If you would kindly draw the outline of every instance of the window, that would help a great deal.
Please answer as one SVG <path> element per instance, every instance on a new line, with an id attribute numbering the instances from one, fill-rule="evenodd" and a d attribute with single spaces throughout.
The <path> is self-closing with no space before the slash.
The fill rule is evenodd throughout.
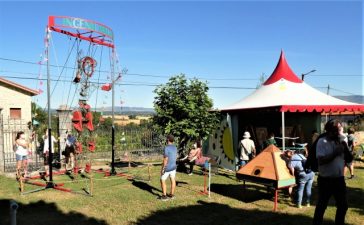
<path id="1" fill-rule="evenodd" d="M 10 108 L 10 119 L 21 119 L 21 108 Z"/>

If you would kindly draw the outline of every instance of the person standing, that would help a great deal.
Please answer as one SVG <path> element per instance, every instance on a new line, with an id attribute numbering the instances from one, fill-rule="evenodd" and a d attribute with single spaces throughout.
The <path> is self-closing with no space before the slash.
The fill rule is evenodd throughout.
<path id="1" fill-rule="evenodd" d="M 297 208 L 302 208 L 302 201 L 304 192 L 305 190 L 306 198 L 306 202 L 305 206 L 310 207 L 311 195 L 311 191 L 314 178 L 314 172 L 312 171 L 305 171 L 304 166 L 305 161 L 307 160 L 305 156 L 303 154 L 299 153 L 293 153 L 292 151 L 288 151 L 288 159 L 289 157 L 288 167 L 293 175 L 295 176 L 296 181 L 297 185 L 296 196 L 296 202 Z"/>
<path id="2" fill-rule="evenodd" d="M 49 170 L 48 171 L 49 157 L 49 144 L 48 133 L 48 129 L 47 131 L 46 129 L 45 134 L 43 137 L 44 142 L 43 149 L 44 160 L 45 170 L 46 174 Z M 51 150 L 53 154 L 54 152 L 54 143 L 58 142 L 57 141 L 56 139 L 52 134 L 51 137 Z"/>
<path id="3" fill-rule="evenodd" d="M 354 150 L 356 142 L 355 135 L 354 137 L 355 129 L 351 127 L 351 128 L 348 129 L 347 142 L 349 149 L 350 153 L 353 155 Z M 354 177 L 354 161 L 353 161 L 345 164 L 344 175 L 346 174 L 348 168 L 350 173 L 350 177 L 347 178 L 349 179 L 353 179 Z"/>
<path id="4" fill-rule="evenodd" d="M 273 132 L 270 132 L 268 138 L 264 141 L 263 145 L 263 149 L 267 148 L 269 145 L 274 144 L 272 145 L 277 146 L 277 142 L 275 140 L 275 136 Z"/>
<path id="5" fill-rule="evenodd" d="M 19 179 L 21 176 L 21 172 L 22 166 L 24 171 L 24 176 L 26 177 L 28 176 L 27 172 L 27 168 L 28 150 L 28 143 L 25 139 L 25 134 L 23 131 L 19 131 L 16 136 L 14 148 L 16 156 L 17 179 Z"/>
<path id="6" fill-rule="evenodd" d="M 239 165 L 240 167 L 245 166 L 248 162 L 250 160 L 255 156 L 256 152 L 254 141 L 250 139 L 250 133 L 247 131 L 245 131 L 242 139 L 239 144 L 240 152 L 240 158 Z"/>
<path id="7" fill-rule="evenodd" d="M 168 135 L 167 138 L 167 144 L 164 149 L 164 153 L 161 171 L 161 177 L 160 179 L 162 191 L 162 195 L 158 199 L 163 200 L 161 201 L 166 201 L 174 198 L 174 194 L 176 185 L 175 175 L 176 177 L 176 169 L 177 149 L 175 145 L 173 144 L 174 142 L 174 136 L 172 135 Z M 166 191 L 167 193 L 166 181 L 169 176 L 171 183 L 171 190 L 169 194 L 167 196 Z"/>
<path id="8" fill-rule="evenodd" d="M 67 136 L 65 144 L 65 149 L 64 153 L 65 157 L 65 164 L 66 170 L 70 170 L 74 168 L 75 162 L 74 163 L 76 153 L 75 149 L 76 141 L 77 141 L 75 136 L 72 135 L 72 133 L 68 133 Z M 66 166 L 70 164 L 70 167 L 68 167 Z"/>
<path id="9" fill-rule="evenodd" d="M 318 167 L 319 175 L 317 180 L 318 184 L 318 197 L 313 220 L 313 225 L 318 225 L 322 224 L 324 214 L 331 196 L 334 196 L 336 202 L 337 212 L 336 210 L 335 223 L 337 225 L 344 225 L 345 217 L 348 207 L 346 192 L 346 185 L 343 172 L 344 170 L 345 161 L 347 162 L 352 161 L 352 157 L 349 156 L 349 150 L 346 143 L 340 141 L 339 132 L 342 126 L 340 121 L 336 119 L 330 119 L 325 125 L 326 134 L 318 140 L 316 148 L 316 157 L 318 161 Z"/>

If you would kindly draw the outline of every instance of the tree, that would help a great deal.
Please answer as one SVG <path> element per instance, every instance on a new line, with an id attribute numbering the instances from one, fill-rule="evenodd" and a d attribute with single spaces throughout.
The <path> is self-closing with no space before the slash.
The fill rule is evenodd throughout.
<path id="1" fill-rule="evenodd" d="M 172 77 L 165 85 L 159 85 L 153 92 L 157 94 L 154 100 L 154 106 L 156 114 L 153 118 L 154 127 L 162 134 L 173 134 L 177 139 L 180 148 L 185 148 L 193 140 L 206 138 L 216 127 L 219 121 L 217 112 L 212 110 L 213 105 L 213 101 L 208 97 L 207 93 L 209 88 L 206 83 L 200 81 L 195 78 L 188 81 L 184 74 Z"/>
<path id="2" fill-rule="evenodd" d="M 130 115 L 128 116 L 129 120 L 133 120 L 137 119 L 137 116 L 135 115 Z"/>
<path id="3" fill-rule="evenodd" d="M 109 129 L 111 130 L 112 124 L 113 126 L 112 119 L 111 117 L 108 117 L 104 119 L 104 120 L 100 125 L 100 127 L 106 129 L 104 128 Z M 114 126 L 116 127 L 117 125 L 115 124 Z"/>
<path id="4" fill-rule="evenodd" d="M 31 108 L 34 121 L 35 120 L 40 124 L 44 124 L 46 125 L 48 121 L 48 116 L 46 112 L 39 106 L 36 103 L 32 102 L 31 104 Z"/>
<path id="5" fill-rule="evenodd" d="M 33 102 L 31 103 L 32 117 L 32 126 L 34 131 L 36 131 L 38 137 L 41 138 L 48 126 L 48 113 L 43 110 L 40 106 Z M 53 123 L 52 125 L 54 125 Z"/>
<path id="6" fill-rule="evenodd" d="M 257 89 L 261 87 L 265 81 L 265 75 L 266 74 L 262 73 L 259 78 L 258 84 L 256 86 Z"/>

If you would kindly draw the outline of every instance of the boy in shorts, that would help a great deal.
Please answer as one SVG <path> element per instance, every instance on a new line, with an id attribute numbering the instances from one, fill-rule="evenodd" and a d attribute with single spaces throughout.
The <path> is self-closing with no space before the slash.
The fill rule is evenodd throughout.
<path id="1" fill-rule="evenodd" d="M 174 140 L 174 139 L 173 135 L 168 135 L 167 138 L 167 144 L 164 149 L 164 154 L 161 171 L 161 177 L 160 179 L 162 190 L 163 195 L 159 197 L 160 200 L 165 201 L 169 200 L 174 198 L 174 194 L 176 185 L 175 174 L 176 176 L 176 167 L 177 149 L 175 145 L 173 144 Z M 167 196 L 166 180 L 169 176 L 171 183 L 171 191 Z"/>

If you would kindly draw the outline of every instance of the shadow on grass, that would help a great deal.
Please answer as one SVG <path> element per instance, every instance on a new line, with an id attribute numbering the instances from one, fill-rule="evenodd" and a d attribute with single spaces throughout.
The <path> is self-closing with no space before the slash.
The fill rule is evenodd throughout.
<path id="1" fill-rule="evenodd" d="M 244 194 L 244 186 L 242 182 L 240 183 L 242 184 L 235 184 L 237 185 L 229 184 L 211 184 L 211 192 L 219 194 L 229 198 L 236 199 L 243 202 L 248 203 L 263 199 L 271 198 L 273 197 L 273 193 L 267 191 L 267 190 L 268 189 L 263 186 L 256 185 L 248 183 L 246 183 L 246 188 Z"/>
<path id="2" fill-rule="evenodd" d="M 347 197 L 349 209 L 353 209 L 352 210 L 360 215 L 364 215 L 364 193 L 363 178 L 361 177 L 357 177 L 357 178 L 344 181 L 346 182 L 347 190 Z M 318 194 L 318 189 L 317 184 L 315 181 L 312 190 L 312 205 L 315 206 L 317 202 Z M 330 200 L 328 205 L 334 207 L 335 207 L 336 204 L 333 195 L 330 199 Z"/>
<path id="3" fill-rule="evenodd" d="M 364 163 L 362 162 L 357 162 L 356 160 L 355 165 L 354 171 L 357 170 L 364 170 Z"/>
<path id="4" fill-rule="evenodd" d="M 283 225 L 304 225 L 312 223 L 312 219 L 310 216 L 302 215 L 293 215 L 267 211 L 233 208 L 228 205 L 217 203 L 210 203 L 198 200 L 197 205 L 176 207 L 163 210 L 159 210 L 154 212 L 148 216 L 140 218 L 133 224 L 138 224 L 142 225 L 146 224 L 151 225 L 183 225 L 187 224 L 200 225 L 219 225 L 256 224 Z M 165 204 L 169 204 L 167 201 Z"/>
<path id="5" fill-rule="evenodd" d="M 132 180 L 132 185 L 140 189 L 148 192 L 156 196 L 159 196 L 159 194 L 158 193 L 161 193 L 161 190 L 158 189 L 144 182 L 135 180 Z M 159 192 L 156 193 L 154 192 Z"/>
<path id="6" fill-rule="evenodd" d="M 263 199 L 267 199 L 271 200 L 273 205 L 274 196 L 272 191 L 263 186 L 249 183 L 246 183 L 246 190 L 244 194 L 243 182 L 240 184 L 233 185 L 231 184 L 211 184 L 211 192 L 212 192 L 234 199 L 238 200 L 245 203 L 251 203 L 255 201 Z M 353 182 L 359 182 L 359 187 L 351 187 L 347 184 L 352 180 L 346 180 L 347 186 L 347 194 L 348 204 L 351 209 L 360 215 L 364 215 L 364 189 L 360 185 L 361 181 L 361 177 L 355 179 L 358 179 Z M 284 190 L 280 190 L 278 200 L 279 204 L 294 205 L 288 197 L 288 193 Z M 311 203 L 315 207 L 317 200 L 317 186 L 315 185 L 312 190 L 313 194 Z M 329 202 L 329 206 L 335 207 L 335 201 L 333 195 Z"/>
<path id="7" fill-rule="evenodd" d="M 234 174 L 222 173 L 217 174 L 220 176 L 223 176 L 232 180 L 237 180 L 236 177 L 236 175 Z"/>
<path id="8" fill-rule="evenodd" d="M 177 180 L 176 183 L 177 188 L 178 187 L 182 187 L 181 186 L 186 184 L 187 186 L 188 182 L 180 181 Z"/>
<path id="9" fill-rule="evenodd" d="M 149 164 L 152 166 L 157 166 L 157 167 L 162 165 L 162 163 L 161 162 L 155 163 L 140 162 L 136 161 L 130 161 L 130 167 L 140 167 L 147 166 Z M 115 161 L 114 166 L 118 168 L 122 168 L 129 167 L 129 162 L 127 161 L 118 161 L 120 162 L 116 162 Z"/>
<path id="10" fill-rule="evenodd" d="M 119 161 L 121 162 L 115 162 L 114 165 L 116 168 L 122 168 L 129 167 L 129 162 L 127 161 Z M 130 161 L 130 167 L 135 167 L 142 166 L 145 164 L 141 162 L 136 162 L 132 161 L 131 163 Z"/>
<path id="11" fill-rule="evenodd" d="M 106 221 L 94 218 L 89 217 L 83 214 L 76 212 L 65 213 L 60 210 L 55 203 L 47 203 L 43 201 L 40 201 L 27 204 L 18 203 L 19 206 L 17 212 L 17 224 L 38 225 L 50 225 L 48 224 L 57 225 L 65 224 L 70 225 L 107 225 Z M 9 199 L 0 200 L 0 225 L 10 224 Z"/>
<path id="12" fill-rule="evenodd" d="M 349 208 L 351 208 L 355 211 L 361 215 L 364 215 L 364 189 L 362 188 L 347 187 L 347 196 Z M 348 182 L 349 181 L 345 182 L 348 183 Z M 361 180 L 360 182 L 362 182 Z"/>
<path id="13" fill-rule="evenodd" d="M 140 189 L 148 192 L 156 196 L 160 196 L 162 192 L 161 190 L 154 187 L 145 182 L 136 180 L 131 180 L 132 183 L 131 184 L 136 187 Z M 186 185 L 189 183 L 182 181 L 176 181 L 176 185 L 177 187 L 181 187 L 182 185 Z"/>

